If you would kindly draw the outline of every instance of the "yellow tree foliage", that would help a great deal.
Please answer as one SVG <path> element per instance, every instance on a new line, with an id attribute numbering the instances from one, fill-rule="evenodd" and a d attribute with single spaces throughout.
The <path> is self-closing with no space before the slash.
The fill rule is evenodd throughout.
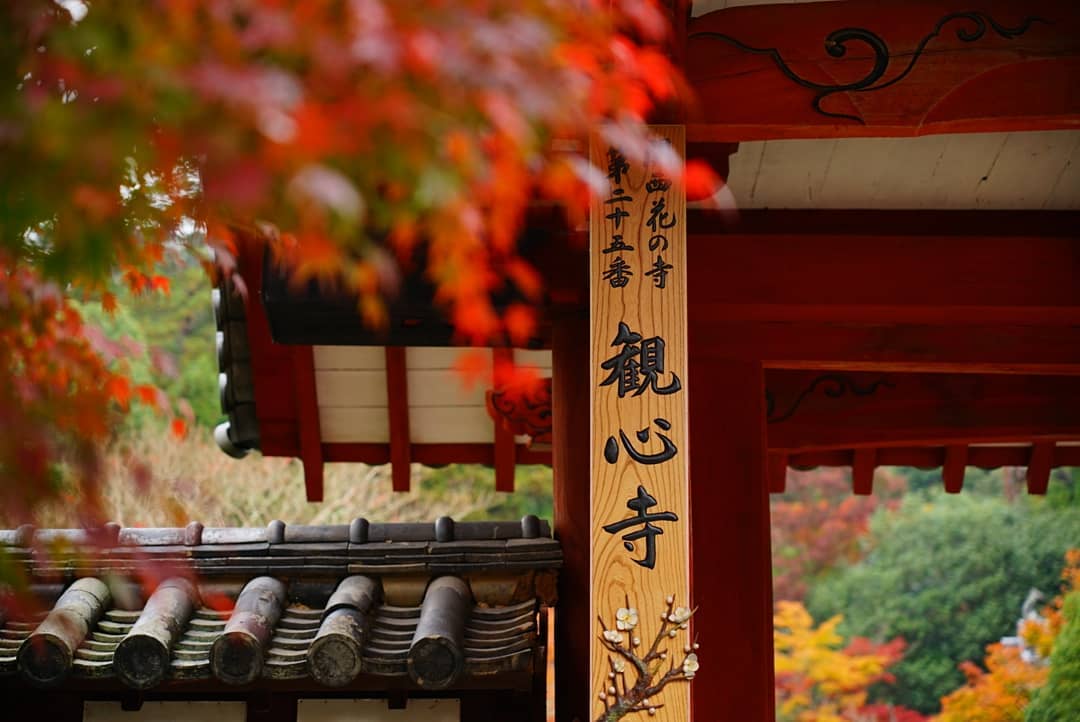
<path id="1" fill-rule="evenodd" d="M 903 640 L 897 639 L 883 645 L 875 645 L 865 640 L 857 640 L 845 647 L 843 637 L 836 631 L 843 618 L 839 614 L 815 627 L 812 618 L 800 602 L 780 601 L 774 619 L 774 639 L 778 721 L 783 722 L 845 722 L 856 719 L 866 704 L 868 687 L 875 682 L 891 679 L 887 671 L 889 666 L 900 658 L 904 645 Z"/>
<path id="2" fill-rule="evenodd" d="M 1043 619 L 1026 620 L 1021 632 L 1024 642 L 1044 659 L 1049 657 L 1055 640 L 1064 624 L 1064 617 L 1062 613 L 1065 597 L 1072 591 L 1080 590 L 1080 549 L 1071 549 L 1066 554 L 1066 564 L 1062 574 L 1062 592 L 1043 611 Z"/>

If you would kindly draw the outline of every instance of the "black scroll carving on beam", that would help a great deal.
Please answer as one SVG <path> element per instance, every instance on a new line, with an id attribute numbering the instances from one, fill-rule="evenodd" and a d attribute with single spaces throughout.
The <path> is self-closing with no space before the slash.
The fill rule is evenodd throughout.
<path id="1" fill-rule="evenodd" d="M 873 395 L 880 387 L 895 388 L 894 384 L 889 381 L 884 376 L 866 385 L 859 385 L 850 376 L 843 374 L 825 374 L 815 378 L 796 398 L 783 413 L 777 413 L 775 396 L 767 388 L 765 392 L 766 400 L 767 424 L 781 423 L 791 418 L 806 399 L 821 387 L 824 395 L 830 398 L 840 398 L 849 393 L 855 396 L 860 397 Z"/>
<path id="2" fill-rule="evenodd" d="M 864 119 L 854 115 L 829 111 L 822 108 L 821 103 L 826 98 L 839 92 L 872 92 L 892 86 L 904 78 L 910 73 L 930 42 L 939 35 L 948 23 L 959 20 L 971 23 L 957 28 L 956 35 L 959 40 L 966 43 L 978 41 L 991 29 L 1002 38 L 1011 39 L 1021 36 L 1035 23 L 1054 24 L 1048 20 L 1033 16 L 1025 17 L 1018 26 L 1004 26 L 985 13 L 973 11 L 951 13 L 943 16 L 911 52 L 905 52 L 895 58 L 891 55 L 887 44 L 881 36 L 867 29 L 855 27 L 842 28 L 829 33 L 825 39 L 825 52 L 834 59 L 846 56 L 849 41 L 866 44 L 873 54 L 872 68 L 862 77 L 849 83 L 818 83 L 800 76 L 791 69 L 777 48 L 762 48 L 754 47 L 726 34 L 712 31 L 703 31 L 690 34 L 689 39 L 702 38 L 720 40 L 748 53 L 768 56 L 784 75 L 800 86 L 815 91 L 812 107 L 818 113 L 828 117 L 851 120 L 865 125 Z M 896 75 L 884 80 L 894 59 L 909 56 L 906 66 Z"/>

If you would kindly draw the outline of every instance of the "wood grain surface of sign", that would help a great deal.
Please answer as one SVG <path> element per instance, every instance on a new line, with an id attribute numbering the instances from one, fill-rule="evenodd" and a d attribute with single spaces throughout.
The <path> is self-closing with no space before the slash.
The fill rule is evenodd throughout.
<path id="1" fill-rule="evenodd" d="M 690 718 L 689 679 L 698 667 L 689 628 L 689 519 L 686 284 L 686 205 L 684 184 L 659 174 L 654 163 L 635 161 L 595 139 L 589 147 L 593 164 L 607 172 L 607 193 L 592 203 L 590 233 L 590 322 L 592 471 L 591 476 L 591 613 L 595 628 L 590 667 L 594 720 L 637 718 L 684 722 Z M 654 134 L 668 141 L 681 158 L 684 154 L 686 132 L 683 126 L 653 126 Z M 650 678 L 643 681 L 636 660 L 644 662 Z M 642 696 L 642 689 L 663 687 L 651 696 Z"/>

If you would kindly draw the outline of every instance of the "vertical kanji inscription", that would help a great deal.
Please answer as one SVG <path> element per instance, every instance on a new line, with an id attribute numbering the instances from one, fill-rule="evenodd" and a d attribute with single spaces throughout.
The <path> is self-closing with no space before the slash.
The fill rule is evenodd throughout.
<path id="1" fill-rule="evenodd" d="M 640 704 L 627 697 L 619 682 L 625 655 L 647 655 L 648 650 L 635 648 L 638 636 L 632 633 L 637 620 L 666 619 L 663 635 L 674 644 L 673 628 L 681 636 L 671 651 L 680 671 L 671 681 L 692 679 L 697 663 L 696 652 L 688 646 L 689 605 L 689 549 L 688 500 L 685 187 L 680 179 L 667 178 L 653 164 L 624 156 L 619 150 L 594 142 L 591 148 L 592 163 L 607 171 L 608 191 L 594 202 L 591 213 L 590 256 L 592 435 L 591 522 L 592 533 L 591 618 L 600 620 L 591 656 L 593 719 Z M 689 717 L 689 689 L 686 683 L 665 685 L 660 699 L 651 700 L 651 719 L 685 722 Z M 682 126 L 656 126 L 653 131 L 683 155 L 686 135 Z"/>

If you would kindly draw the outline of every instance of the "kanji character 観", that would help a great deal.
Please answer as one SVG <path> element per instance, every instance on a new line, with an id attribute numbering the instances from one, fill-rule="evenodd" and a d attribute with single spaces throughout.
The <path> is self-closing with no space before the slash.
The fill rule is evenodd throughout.
<path id="1" fill-rule="evenodd" d="M 681 382 L 677 374 L 671 372 L 671 380 L 664 386 L 660 385 L 659 378 L 665 371 L 665 340 L 658 336 L 643 338 L 641 334 L 635 332 L 624 322 L 619 322 L 617 334 L 610 346 L 622 348 L 615 355 L 601 363 L 601 368 L 610 371 L 609 375 L 598 385 L 603 386 L 615 384 L 620 399 L 630 392 L 636 397 L 648 390 L 660 395 L 672 394 L 681 390 Z"/>

